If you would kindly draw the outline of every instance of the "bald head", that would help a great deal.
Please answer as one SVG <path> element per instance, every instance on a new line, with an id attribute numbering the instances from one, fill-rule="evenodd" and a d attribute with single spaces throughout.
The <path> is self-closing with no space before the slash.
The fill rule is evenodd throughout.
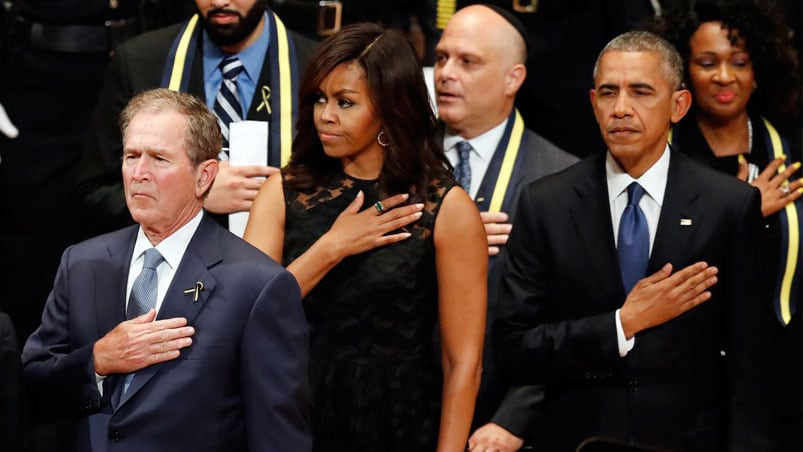
<path id="1" fill-rule="evenodd" d="M 448 23 L 436 47 L 435 87 L 440 118 L 455 132 L 468 140 L 500 124 L 512 111 L 516 93 L 526 77 L 525 63 L 527 54 L 525 40 L 519 31 L 505 18 L 491 8 L 480 5 L 472 5 L 459 10 Z"/>
<path id="2" fill-rule="evenodd" d="M 444 35 L 451 29 L 459 31 L 468 30 L 476 34 L 476 39 L 484 40 L 507 58 L 513 64 L 525 64 L 527 57 L 527 46 L 521 32 L 514 27 L 508 18 L 504 17 L 498 12 L 486 5 L 471 5 L 457 11 L 447 25 Z"/>

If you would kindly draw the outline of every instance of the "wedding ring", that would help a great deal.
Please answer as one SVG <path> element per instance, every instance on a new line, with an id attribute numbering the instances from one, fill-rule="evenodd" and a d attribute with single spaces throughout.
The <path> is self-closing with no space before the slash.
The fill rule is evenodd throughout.
<path id="1" fill-rule="evenodd" d="M 780 191 L 782 192 L 784 196 L 788 195 L 790 192 L 790 190 L 788 184 L 784 184 L 784 185 L 779 186 Z"/>
<path id="2" fill-rule="evenodd" d="M 379 214 L 383 213 L 384 208 L 383 207 L 382 203 L 379 201 L 377 201 L 374 205 L 375 208 Z M 787 191 L 788 193 L 788 188 Z"/>

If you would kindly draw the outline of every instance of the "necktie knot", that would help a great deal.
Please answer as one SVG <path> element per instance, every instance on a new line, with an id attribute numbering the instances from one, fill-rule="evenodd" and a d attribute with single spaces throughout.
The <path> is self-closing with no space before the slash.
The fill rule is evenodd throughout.
<path id="1" fill-rule="evenodd" d="M 237 56 L 231 55 L 224 58 L 219 66 L 222 72 L 223 78 L 213 106 L 213 111 L 218 118 L 218 122 L 221 130 L 223 148 L 229 148 L 229 128 L 231 123 L 242 121 L 243 117 L 243 106 L 237 90 L 237 79 L 244 69 L 243 64 Z M 228 154 L 221 153 L 221 159 L 228 159 Z"/>
<path id="2" fill-rule="evenodd" d="M 155 270 L 164 260 L 164 258 L 156 248 L 150 248 L 145 251 L 144 255 L 144 259 L 143 268 L 147 268 Z"/>
<path id="3" fill-rule="evenodd" d="M 645 192 L 642 186 L 636 182 L 632 182 L 628 187 L 627 191 L 628 195 L 628 199 L 627 206 L 637 206 Z"/>
<path id="4" fill-rule="evenodd" d="M 224 80 L 235 81 L 237 78 L 244 69 L 243 64 L 237 56 L 228 56 L 222 60 L 219 66 L 222 72 Z"/>
<path id="5" fill-rule="evenodd" d="M 466 141 L 461 141 L 457 143 L 457 147 L 459 158 L 461 161 L 469 159 L 472 148 L 473 149 L 470 143 Z"/>

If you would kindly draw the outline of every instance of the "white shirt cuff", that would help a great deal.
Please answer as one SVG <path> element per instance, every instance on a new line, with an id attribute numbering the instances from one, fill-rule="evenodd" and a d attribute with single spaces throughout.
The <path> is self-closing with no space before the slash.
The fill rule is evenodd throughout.
<path id="1" fill-rule="evenodd" d="M 615 313 L 615 319 L 617 334 L 618 349 L 620 357 L 625 357 L 628 353 L 634 346 L 635 341 L 635 337 L 628 339 L 625 336 L 620 316 L 620 309 L 617 309 Z"/>
<path id="2" fill-rule="evenodd" d="M 102 398 L 103 395 L 103 383 L 106 377 L 95 373 L 96 383 L 99 393 Z"/>

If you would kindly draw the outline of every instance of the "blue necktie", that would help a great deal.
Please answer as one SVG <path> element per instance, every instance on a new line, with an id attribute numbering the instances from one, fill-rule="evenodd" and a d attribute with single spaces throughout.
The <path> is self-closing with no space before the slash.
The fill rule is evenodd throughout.
<path id="1" fill-rule="evenodd" d="M 150 248 L 145 251 L 144 256 L 144 261 L 142 270 L 133 283 L 126 312 L 126 318 L 130 320 L 143 314 L 147 313 L 150 309 L 155 308 L 158 288 L 158 277 L 156 269 L 164 260 L 163 256 L 159 252 L 156 248 Z M 125 394 L 133 378 L 135 373 L 130 373 L 125 376 L 122 393 Z"/>
<path id="2" fill-rule="evenodd" d="M 237 77 L 244 71 L 244 66 L 238 57 L 230 55 L 223 59 L 219 66 L 222 72 L 223 79 L 214 104 L 213 109 L 218 119 L 223 137 L 223 147 L 229 147 L 229 125 L 233 122 L 242 121 L 242 107 L 237 90 Z"/>
<path id="3" fill-rule="evenodd" d="M 628 201 L 620 220 L 618 235 L 618 252 L 620 268 L 625 292 L 627 295 L 636 283 L 645 276 L 649 257 L 649 234 L 647 221 L 645 216 L 638 204 L 645 191 L 637 182 L 632 182 L 628 188 Z"/>
<path id="4" fill-rule="evenodd" d="M 468 141 L 461 141 L 456 144 L 458 155 L 458 162 L 454 172 L 455 180 L 463 187 L 466 192 L 469 192 L 471 187 L 471 169 L 469 159 L 473 148 Z"/>

